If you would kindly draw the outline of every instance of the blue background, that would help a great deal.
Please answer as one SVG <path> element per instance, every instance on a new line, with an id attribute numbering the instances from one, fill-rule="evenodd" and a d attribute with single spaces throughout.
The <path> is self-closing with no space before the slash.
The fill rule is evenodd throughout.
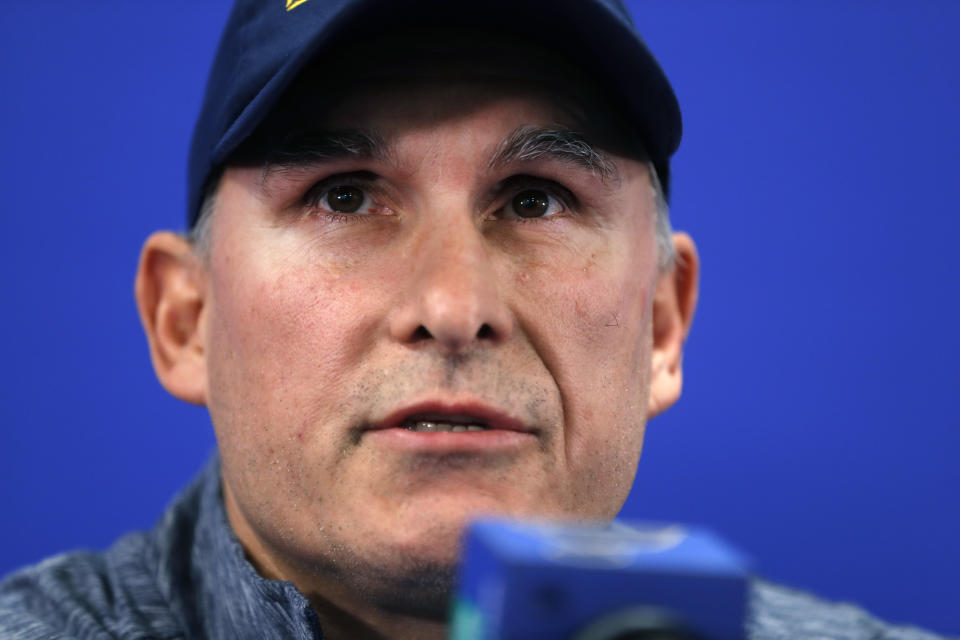
<path id="1" fill-rule="evenodd" d="M 631 3 L 642 31 L 672 80 L 685 113 L 685 139 L 674 163 L 674 223 L 696 237 L 704 260 L 701 305 L 688 347 L 684 399 L 651 426 L 627 516 L 707 523 L 753 555 L 765 576 L 837 599 L 857 601 L 882 617 L 960 635 L 959 408 L 960 313 L 956 240 L 960 232 L 960 4 L 952 0 L 903 2 L 801 1 L 776 3 L 661 0 Z M 154 379 L 132 298 L 132 280 L 140 245 L 152 229 L 181 226 L 186 148 L 226 1 L 50 2 L 4 2 L 0 10 L 0 182 L 2 186 L 0 392 L 0 574 L 68 547 L 104 548 L 123 531 L 148 527 L 215 446 L 206 413 L 168 398 Z"/>

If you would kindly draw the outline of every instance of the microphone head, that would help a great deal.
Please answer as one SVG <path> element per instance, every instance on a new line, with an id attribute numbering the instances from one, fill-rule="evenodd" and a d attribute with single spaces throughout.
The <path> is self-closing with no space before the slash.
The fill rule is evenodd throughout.
<path id="1" fill-rule="evenodd" d="M 749 559 L 707 529 L 671 524 L 644 523 L 564 524 L 493 520 L 482 520 L 471 525 L 466 532 L 458 590 L 451 609 L 451 639 L 456 640 L 557 639 L 586 640 L 731 640 L 743 638 L 750 570 Z"/>

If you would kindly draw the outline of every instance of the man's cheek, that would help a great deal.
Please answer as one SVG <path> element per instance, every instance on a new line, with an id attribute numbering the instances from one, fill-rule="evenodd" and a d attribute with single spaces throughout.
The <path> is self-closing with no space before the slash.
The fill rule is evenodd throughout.
<path id="1" fill-rule="evenodd" d="M 253 272 L 241 276 L 224 287 L 225 294 L 216 298 L 220 320 L 220 329 L 230 334 L 230 340 L 255 359 L 252 364 L 264 365 L 271 362 L 286 368 L 300 364 L 316 372 L 329 370 L 330 360 L 335 361 L 355 343 L 365 324 L 365 300 L 369 295 L 351 279 L 331 277 L 324 271 L 306 271 L 300 272 L 285 271 L 274 275 L 260 276 Z"/>
<path id="2" fill-rule="evenodd" d="M 614 475 L 630 473 L 634 467 L 642 440 L 650 362 L 650 322 L 649 313 L 651 289 L 643 279 L 629 276 L 628 268 L 587 262 L 568 269 L 556 270 L 549 274 L 530 273 L 525 283 L 530 289 L 530 317 L 548 318 L 549 325 L 538 329 L 551 345 L 548 365 L 564 396 L 567 427 L 565 436 L 572 451 L 580 452 L 574 462 L 588 469 L 594 464 L 593 451 L 609 452 L 627 449 Z"/>
<path id="3" fill-rule="evenodd" d="M 221 290 L 211 320 L 208 358 L 211 414 L 218 424 L 218 436 L 232 440 L 233 447 L 249 449 L 240 455 L 244 459 L 277 457 L 280 452 L 269 450 L 281 445 L 292 449 L 283 453 L 286 459 L 295 458 L 299 450 L 308 449 L 317 438 L 330 437 L 321 431 L 332 424 L 328 411 L 351 387 L 363 341 L 364 328 L 352 298 L 360 294 L 347 285 L 284 277 L 257 281 L 251 279 Z M 244 446 L 242 442 L 267 444 L 258 451 Z"/>
<path id="4" fill-rule="evenodd" d="M 580 261 L 574 265 L 522 271 L 516 278 L 522 299 L 536 317 L 543 317 L 534 310 L 550 308 L 549 321 L 554 331 L 562 331 L 562 339 L 568 349 L 587 351 L 621 348 L 639 335 L 639 329 L 648 300 L 649 290 L 639 278 L 632 278 L 616 267 L 600 265 L 592 261 Z"/>

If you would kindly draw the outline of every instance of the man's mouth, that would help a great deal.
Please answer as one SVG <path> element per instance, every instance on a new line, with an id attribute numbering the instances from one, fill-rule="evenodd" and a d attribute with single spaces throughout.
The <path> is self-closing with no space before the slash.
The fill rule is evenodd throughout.
<path id="1" fill-rule="evenodd" d="M 495 442 L 504 438 L 518 438 L 522 441 L 538 435 L 539 430 L 499 409 L 481 402 L 469 401 L 456 402 L 427 400 L 414 403 L 394 411 L 371 423 L 363 431 L 385 435 L 391 432 L 417 438 L 411 442 L 424 440 L 422 434 L 439 434 L 435 442 L 438 446 L 442 443 L 461 444 L 476 437 L 478 442 Z"/>
<path id="2" fill-rule="evenodd" d="M 474 416 L 452 416 L 439 414 L 419 415 L 410 416 L 401 423 L 400 427 L 412 431 L 424 433 L 435 432 L 473 432 L 486 431 L 491 428 L 486 421 Z"/>
<path id="3" fill-rule="evenodd" d="M 516 455 L 534 445 L 541 439 L 538 429 L 494 406 L 474 400 L 429 399 L 411 403 L 377 419 L 364 428 L 362 437 L 376 447 L 417 456 L 475 456 L 475 460 L 482 460 L 488 456 Z"/>

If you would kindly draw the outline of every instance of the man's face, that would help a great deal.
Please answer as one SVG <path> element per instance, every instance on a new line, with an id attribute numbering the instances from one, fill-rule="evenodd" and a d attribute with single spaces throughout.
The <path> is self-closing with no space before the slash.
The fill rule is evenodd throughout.
<path id="1" fill-rule="evenodd" d="M 316 89 L 333 108 L 302 104 L 311 138 L 324 147 L 308 163 L 296 158 L 286 167 L 227 168 L 219 187 L 206 268 L 207 297 L 203 317 L 208 405 L 221 449 L 226 503 L 232 523 L 244 542 L 301 567 L 321 568 L 370 586 L 393 584 L 426 568 L 451 565 L 465 521 L 482 514 L 610 519 L 618 512 L 631 487 L 643 440 L 650 382 L 652 338 L 651 305 L 658 274 L 652 189 L 645 163 L 616 154 L 604 155 L 613 164 L 602 170 L 546 142 L 553 131 L 577 130 L 591 141 L 574 99 L 549 93 L 540 84 L 468 75 L 381 82 L 345 91 L 333 81 Z"/>

